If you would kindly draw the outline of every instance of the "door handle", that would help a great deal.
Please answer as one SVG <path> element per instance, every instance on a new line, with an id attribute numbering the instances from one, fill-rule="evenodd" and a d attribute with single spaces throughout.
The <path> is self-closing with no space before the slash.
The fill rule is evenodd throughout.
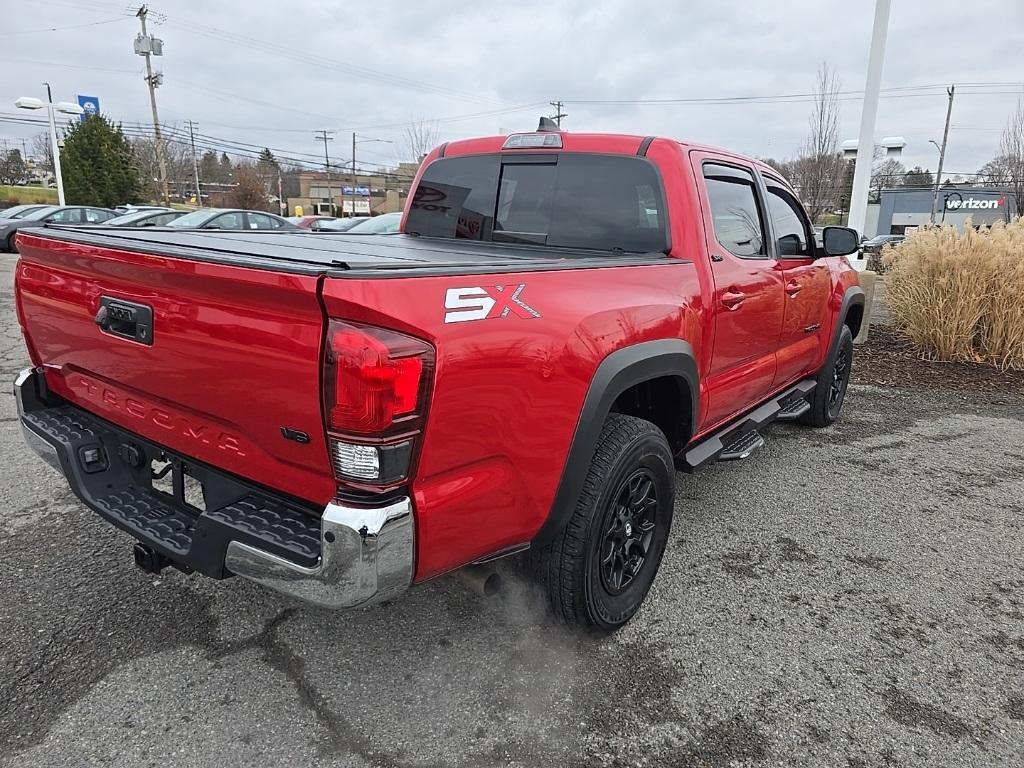
<path id="1" fill-rule="evenodd" d="M 790 297 L 794 297 L 803 289 L 799 282 L 792 280 L 785 285 L 785 291 Z"/>
<path id="2" fill-rule="evenodd" d="M 744 293 L 732 291 L 726 291 L 721 296 L 721 303 L 727 308 L 731 310 L 738 308 L 745 298 L 746 298 Z"/>

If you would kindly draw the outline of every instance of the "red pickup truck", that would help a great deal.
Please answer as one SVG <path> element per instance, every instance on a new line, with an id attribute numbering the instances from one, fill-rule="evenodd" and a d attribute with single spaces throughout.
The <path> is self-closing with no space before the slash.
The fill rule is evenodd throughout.
<path id="1" fill-rule="evenodd" d="M 826 226 L 819 245 L 793 189 L 770 166 L 730 152 L 657 137 L 561 133 L 545 123 L 534 133 L 456 141 L 437 148 L 422 163 L 397 236 L 53 227 L 18 232 L 17 313 L 32 363 L 14 383 L 27 443 L 65 476 L 82 503 L 135 538 L 135 562 L 151 572 L 168 565 L 218 578 L 238 575 L 320 605 L 345 608 L 392 598 L 411 585 L 465 566 L 516 553 L 546 589 L 554 612 L 570 623 L 608 632 L 628 621 L 644 599 L 662 559 L 673 511 L 674 475 L 713 461 L 745 458 L 763 444 L 758 430 L 773 420 L 794 419 L 819 427 L 834 422 L 842 405 L 864 305 L 856 274 L 843 257 L 858 248 L 853 230 Z"/>

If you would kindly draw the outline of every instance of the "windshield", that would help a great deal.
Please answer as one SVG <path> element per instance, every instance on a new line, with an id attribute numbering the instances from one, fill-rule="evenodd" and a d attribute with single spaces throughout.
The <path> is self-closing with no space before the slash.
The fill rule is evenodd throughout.
<path id="1" fill-rule="evenodd" d="M 352 234 L 392 234 L 398 232 L 402 214 L 398 212 L 381 215 L 361 221 L 348 229 L 347 231 Z"/>
<path id="2" fill-rule="evenodd" d="M 145 220 L 160 213 L 162 209 L 148 209 L 150 210 L 137 211 L 129 213 L 112 218 L 104 223 L 114 226 L 124 226 L 138 221 Z"/>
<path id="3" fill-rule="evenodd" d="M 39 205 L 19 205 L 0 211 L 0 218 L 11 219 L 19 219 L 32 212 L 47 206 Z"/>
<path id="4" fill-rule="evenodd" d="M 369 220 L 365 217 L 355 217 L 351 218 L 336 219 L 319 222 L 316 228 L 321 231 L 331 231 L 338 232 L 347 231 L 360 224 Z"/>
<path id="5" fill-rule="evenodd" d="M 568 153 L 555 154 L 535 153 L 452 157 L 434 161 L 426 170 L 415 192 L 405 230 L 425 236 L 522 243 L 560 247 L 637 252 L 667 251 L 668 244 L 660 179 L 654 166 L 642 157 Z"/>
<path id="6" fill-rule="evenodd" d="M 59 210 L 59 206 L 46 206 L 29 212 L 19 217 L 21 220 L 40 220 L 50 213 Z"/>
<path id="7" fill-rule="evenodd" d="M 222 212 L 221 210 L 207 209 L 190 212 L 168 223 L 168 227 L 185 228 L 194 228 L 202 226 L 214 216 Z"/>

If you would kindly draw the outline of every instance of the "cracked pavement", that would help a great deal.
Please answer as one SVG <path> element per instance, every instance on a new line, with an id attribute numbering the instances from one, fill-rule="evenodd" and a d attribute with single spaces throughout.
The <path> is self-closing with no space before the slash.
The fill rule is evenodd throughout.
<path id="1" fill-rule="evenodd" d="M 0 765 L 9 766 L 430 766 L 850 766 L 1024 765 L 1024 407 L 994 409 L 936 392 L 852 386 L 842 422 L 821 432 L 782 424 L 767 431 L 767 447 L 745 462 L 714 466 L 693 476 L 678 475 L 676 519 L 664 563 L 646 605 L 632 623 L 610 639 L 580 638 L 547 620 L 532 589 L 509 573 L 504 598 L 484 602 L 449 578 L 427 583 L 385 606 L 344 614 L 301 607 L 238 578 L 220 583 L 175 571 L 149 576 L 132 566 L 130 540 L 78 504 L 62 480 L 23 446 L 8 385 L 0 393 L 0 670 Z M 0 256 L 0 369 L 8 381 L 27 363 L 12 304 L 13 255 Z"/>

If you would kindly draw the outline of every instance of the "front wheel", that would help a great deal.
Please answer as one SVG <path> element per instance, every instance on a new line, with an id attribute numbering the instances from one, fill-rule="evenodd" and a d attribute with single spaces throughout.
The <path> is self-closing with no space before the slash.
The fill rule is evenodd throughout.
<path id="1" fill-rule="evenodd" d="M 6 247 L 8 252 L 13 253 L 18 253 L 15 241 L 16 237 L 16 233 L 11 233 L 8 237 L 6 243 Z"/>
<path id="2" fill-rule="evenodd" d="M 605 421 L 586 480 L 570 521 L 549 545 L 529 551 L 533 572 L 547 592 L 552 611 L 569 624 L 601 632 L 611 632 L 625 624 L 638 611 L 656 575 L 666 544 L 673 514 L 674 470 L 671 451 L 663 433 L 649 421 L 611 413 Z"/>
<path id="3" fill-rule="evenodd" d="M 852 368 L 853 354 L 853 337 L 850 328 L 844 324 L 841 330 L 837 345 L 827 361 L 818 374 L 817 381 L 811 400 L 811 409 L 802 418 L 803 423 L 819 428 L 831 425 L 837 420 L 844 401 Z"/>

